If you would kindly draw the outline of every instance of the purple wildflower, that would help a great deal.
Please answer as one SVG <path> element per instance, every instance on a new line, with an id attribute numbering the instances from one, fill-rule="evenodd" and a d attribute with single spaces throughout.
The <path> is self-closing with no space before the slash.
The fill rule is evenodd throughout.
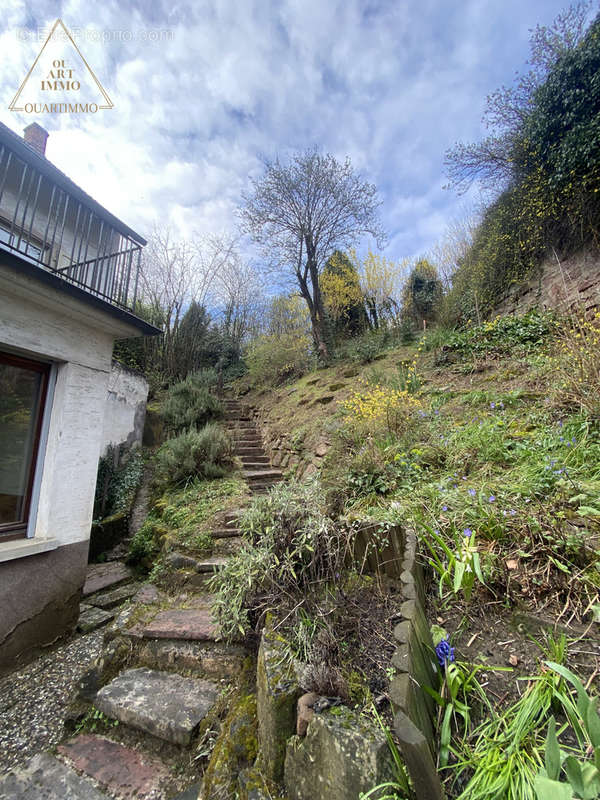
<path id="1" fill-rule="evenodd" d="M 496 498 L 494 495 L 490 495 L 488 498 L 488 502 L 491 503 L 495 502 Z"/>
<path id="2" fill-rule="evenodd" d="M 448 510 L 448 506 L 447 505 L 443 505 L 442 507 L 442 511 L 444 511 L 444 512 Z"/>
<path id="3" fill-rule="evenodd" d="M 454 662 L 455 658 L 455 649 L 450 644 L 448 638 L 443 638 L 435 648 L 436 655 L 441 668 L 444 669 L 448 663 Z"/>
<path id="4" fill-rule="evenodd" d="M 470 488 L 468 491 L 468 492 L 472 497 L 476 496 L 476 491 L 474 488 Z"/>
<path id="5" fill-rule="evenodd" d="M 495 409 L 495 408 L 496 405 L 494 401 L 490 402 L 490 407 L 492 410 Z"/>
<path id="6" fill-rule="evenodd" d="M 472 534 L 472 530 L 468 527 L 464 529 L 463 534 L 466 538 L 469 538 Z"/>

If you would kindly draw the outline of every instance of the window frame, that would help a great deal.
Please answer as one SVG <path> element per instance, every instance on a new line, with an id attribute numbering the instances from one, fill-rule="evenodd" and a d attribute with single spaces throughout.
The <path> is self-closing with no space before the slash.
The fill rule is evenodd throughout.
<path id="1" fill-rule="evenodd" d="M 46 409 L 52 364 L 38 361 L 19 356 L 0 350 L 0 364 L 5 364 L 36 372 L 42 377 L 39 392 L 39 400 L 36 412 L 37 416 L 33 436 L 33 442 L 22 517 L 22 521 L 10 523 L 0 523 L 0 543 L 17 539 L 28 538 L 29 524 L 32 510 L 31 504 L 38 464 L 39 455 Z"/>

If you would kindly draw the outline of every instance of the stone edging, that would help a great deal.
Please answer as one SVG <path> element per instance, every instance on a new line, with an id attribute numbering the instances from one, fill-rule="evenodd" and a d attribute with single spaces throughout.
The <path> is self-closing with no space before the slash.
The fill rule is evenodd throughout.
<path id="1" fill-rule="evenodd" d="M 437 662 L 428 622 L 424 611 L 425 599 L 425 587 L 421 566 L 417 558 L 417 540 L 414 531 L 406 530 L 404 534 L 404 556 L 400 578 L 404 600 L 401 609 L 401 620 L 395 627 L 393 633 L 397 647 L 391 661 L 396 673 L 390 685 L 390 698 L 394 712 L 394 730 L 418 800 L 442 800 L 445 795 L 435 764 L 435 700 L 421 687 L 426 686 L 435 687 L 438 681 Z"/>

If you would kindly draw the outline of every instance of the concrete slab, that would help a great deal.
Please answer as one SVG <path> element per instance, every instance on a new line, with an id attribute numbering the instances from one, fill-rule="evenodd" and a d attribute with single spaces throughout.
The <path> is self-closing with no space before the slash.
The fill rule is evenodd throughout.
<path id="1" fill-rule="evenodd" d="M 115 612 L 93 607 L 84 611 L 80 614 L 77 626 L 78 631 L 84 633 L 88 633 L 102 626 L 114 618 Z"/>
<path id="2" fill-rule="evenodd" d="M 14 770 L 10 772 L 0 780 L 0 800 L 107 800 L 107 796 L 99 791 L 91 782 L 84 778 L 50 754 L 43 753 L 34 757 L 25 768 Z"/>
<path id="3" fill-rule="evenodd" d="M 219 692 L 219 686 L 210 682 L 142 668 L 125 671 L 98 692 L 95 703 L 96 707 L 108 716 L 128 725 L 175 744 L 188 745 L 198 725 L 214 704 Z"/>
<path id="4" fill-rule="evenodd" d="M 89 735 L 80 735 L 58 747 L 58 752 L 69 760 L 77 770 L 91 777 L 112 793 L 125 800 L 136 798 L 140 800 L 159 796 L 158 791 L 160 786 L 168 776 L 168 771 L 164 764 L 157 759 L 101 736 Z"/>
<path id="5" fill-rule="evenodd" d="M 99 564 L 92 564 L 88 566 L 85 583 L 82 594 L 86 597 L 108 587 L 116 585 L 132 577 L 133 573 L 132 569 L 123 563 L 118 561 Z"/>

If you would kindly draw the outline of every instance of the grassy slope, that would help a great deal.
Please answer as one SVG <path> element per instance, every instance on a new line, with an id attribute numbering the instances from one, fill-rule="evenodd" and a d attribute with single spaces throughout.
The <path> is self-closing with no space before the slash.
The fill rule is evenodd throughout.
<path id="1" fill-rule="evenodd" d="M 525 673 L 533 666 L 538 652 L 521 626 L 515 639 L 513 611 L 534 612 L 552 622 L 571 623 L 571 630 L 584 630 L 576 624 L 592 625 L 591 605 L 598 601 L 600 574 L 597 552 L 600 539 L 600 439 L 597 428 L 578 412 L 562 406 L 557 392 L 555 364 L 550 358 L 555 344 L 551 339 L 531 353 L 512 351 L 509 355 L 457 360 L 453 363 L 436 365 L 436 352 L 422 352 L 418 357 L 422 418 L 401 440 L 375 435 L 376 464 L 391 475 L 382 493 L 351 488 L 343 511 L 397 520 L 416 526 L 426 555 L 427 526 L 440 532 L 452 550 L 461 551 L 464 530 L 474 530 L 486 586 L 476 585 L 472 600 L 467 604 L 462 589 L 455 595 L 444 586 L 445 602 L 431 609 L 463 643 L 463 658 L 496 654 L 504 665 L 517 653 Z M 384 385 L 396 377 L 399 364 L 412 360 L 417 345 L 390 350 L 369 366 L 344 363 L 310 373 L 294 383 L 279 388 L 250 392 L 244 399 L 261 408 L 271 428 L 309 454 L 323 438 L 333 443 L 344 422 L 340 406 L 362 378 Z M 327 481 L 347 488 L 348 469 L 364 470 L 364 461 L 357 457 L 361 439 L 339 446 L 326 465 Z M 582 657 L 569 663 L 591 673 L 589 659 Z M 498 628 L 490 644 L 490 624 Z M 438 586 L 433 578 L 432 597 Z"/>

